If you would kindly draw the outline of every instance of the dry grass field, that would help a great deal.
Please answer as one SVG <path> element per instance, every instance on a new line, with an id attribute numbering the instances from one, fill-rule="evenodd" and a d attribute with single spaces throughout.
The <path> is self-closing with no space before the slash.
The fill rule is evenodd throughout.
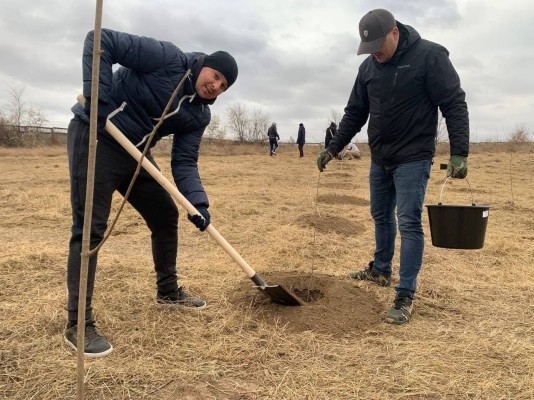
<path id="1" fill-rule="evenodd" d="M 381 321 L 392 302 L 395 290 L 363 282 L 351 282 L 347 273 L 365 266 L 373 253 L 373 226 L 369 211 L 368 175 L 369 159 L 367 151 L 361 160 L 333 161 L 321 175 L 315 165 L 316 147 L 305 146 L 305 157 L 299 160 L 296 146 L 282 146 L 277 157 L 269 157 L 266 149 L 227 148 L 224 153 L 205 146 L 198 165 L 211 202 L 212 224 L 266 281 L 317 294 L 302 307 L 294 308 L 271 304 L 253 285 L 240 268 L 208 234 L 198 232 L 181 211 L 180 218 L 179 270 L 182 284 L 208 301 L 208 308 L 200 312 L 188 313 L 157 307 L 148 229 L 132 208 L 127 206 L 108 242 L 100 252 L 94 303 L 97 325 L 115 346 L 110 356 L 85 362 L 85 395 L 86 399 L 309 399 L 534 399 L 534 153 L 531 148 L 515 151 L 506 146 L 474 146 L 469 161 L 469 178 L 475 203 L 491 205 L 484 248 L 479 250 L 454 250 L 433 247 L 425 209 L 426 248 L 412 321 L 405 326 L 391 326 Z M 64 148 L 0 149 L 0 399 L 67 399 L 76 397 L 76 356 L 61 341 L 66 319 L 65 268 L 70 227 L 69 187 L 66 154 Z M 449 158 L 443 151 L 435 159 L 425 204 L 437 204 L 445 174 L 438 166 Z M 471 195 L 466 181 L 448 182 L 443 199 L 445 204 L 471 204 Z M 156 158 L 166 176 L 171 178 L 168 153 L 160 149 Z M 398 253 L 395 259 L 394 284 L 398 283 Z"/>

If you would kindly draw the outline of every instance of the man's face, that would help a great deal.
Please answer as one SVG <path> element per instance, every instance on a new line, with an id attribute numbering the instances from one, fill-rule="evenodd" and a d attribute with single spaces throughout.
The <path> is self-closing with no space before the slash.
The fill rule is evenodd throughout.
<path id="1" fill-rule="evenodd" d="M 372 54 L 372 55 L 378 63 L 385 63 L 389 61 L 393 56 L 396 50 L 398 44 L 399 36 L 399 31 L 397 27 L 394 27 L 392 31 L 387 34 L 386 39 L 380 51 Z"/>
<path id="2" fill-rule="evenodd" d="M 202 98 L 208 100 L 214 99 L 222 93 L 228 88 L 228 84 L 226 79 L 223 74 L 216 70 L 210 67 L 205 66 L 201 70 L 195 84 L 195 89 L 198 95 Z"/>

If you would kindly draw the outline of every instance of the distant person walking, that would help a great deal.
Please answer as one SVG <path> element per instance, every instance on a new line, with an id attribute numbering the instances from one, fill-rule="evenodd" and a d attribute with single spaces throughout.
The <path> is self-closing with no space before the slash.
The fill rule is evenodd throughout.
<path id="1" fill-rule="evenodd" d="M 270 156 L 276 155 L 276 151 L 278 147 L 278 140 L 280 139 L 279 135 L 277 131 L 276 124 L 274 121 L 270 127 L 269 127 L 267 135 L 268 135 L 269 140 L 270 152 Z"/>
<path id="2" fill-rule="evenodd" d="M 337 127 L 336 123 L 332 122 L 331 122 L 330 126 L 326 129 L 325 142 L 325 149 L 327 148 L 331 140 L 337 133 Z"/>
<path id="3" fill-rule="evenodd" d="M 299 158 L 302 158 L 304 155 L 303 149 L 305 142 L 305 133 L 306 135 L 305 128 L 302 122 L 299 125 L 297 141 L 295 142 L 298 144 L 299 154 Z"/>

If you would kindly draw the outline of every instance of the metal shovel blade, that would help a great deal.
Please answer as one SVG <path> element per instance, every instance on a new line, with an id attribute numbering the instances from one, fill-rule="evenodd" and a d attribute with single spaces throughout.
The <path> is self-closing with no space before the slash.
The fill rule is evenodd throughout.
<path id="1" fill-rule="evenodd" d="M 280 285 L 270 285 L 263 287 L 256 287 L 260 290 L 266 293 L 271 299 L 273 301 L 279 304 L 287 306 L 301 306 L 302 304 L 301 300 L 300 300 Z"/>
<path id="2" fill-rule="evenodd" d="M 265 293 L 270 297 L 273 302 L 283 305 L 288 306 L 300 306 L 304 303 L 297 297 L 292 294 L 281 285 L 268 285 L 257 273 L 255 275 L 251 277 L 252 281 L 256 284 L 254 287 L 261 291 Z"/>

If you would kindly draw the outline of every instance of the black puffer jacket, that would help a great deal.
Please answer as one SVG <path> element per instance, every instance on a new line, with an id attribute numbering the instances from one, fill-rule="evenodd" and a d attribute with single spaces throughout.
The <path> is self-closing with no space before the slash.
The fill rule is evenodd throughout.
<path id="1" fill-rule="evenodd" d="M 469 143 L 469 126 L 468 113 L 464 92 L 461 88 L 459 78 L 449 59 L 447 50 L 438 44 L 422 39 L 415 29 L 397 22 L 400 33 L 398 48 L 390 61 L 384 64 L 378 64 L 371 55 L 360 66 L 357 78 L 336 135 L 328 145 L 330 151 L 335 154 L 339 153 L 361 129 L 369 117 L 368 134 L 372 160 L 376 164 L 388 165 L 432 158 L 435 152 L 435 137 L 437 132 L 438 106 L 446 120 L 449 137 L 451 155 L 468 155 Z"/>
<path id="2" fill-rule="evenodd" d="M 297 139 L 296 143 L 304 145 L 305 143 L 305 128 L 302 123 L 299 126 Z"/>
<path id="3" fill-rule="evenodd" d="M 156 143 L 162 136 L 173 134 L 172 163 L 172 173 L 178 189 L 192 204 L 208 206 L 208 199 L 200 180 L 197 164 L 200 144 L 203 133 L 211 118 L 208 104 L 214 102 L 200 99 L 196 94 L 194 83 L 202 65 L 204 55 L 200 53 L 185 53 L 171 43 L 115 31 L 103 28 L 101 40 L 102 53 L 99 80 L 99 109 L 106 109 L 106 114 L 118 108 L 125 101 L 127 105 L 125 109 L 110 119 L 127 138 L 141 149 L 144 136 L 150 133 L 163 111 L 173 92 L 184 75 L 190 68 L 193 72 L 193 76 L 186 80 L 169 112 L 168 116 L 158 130 L 152 144 Z M 93 41 L 93 31 L 86 36 L 83 57 L 83 93 L 86 98 L 91 96 L 91 81 Z M 88 123 L 88 119 L 81 106 L 76 105 L 71 109 L 75 115 Z M 120 147 L 108 133 L 99 133 L 99 139 Z M 112 69 L 113 64 L 121 64 L 120 68 L 113 73 Z"/>

